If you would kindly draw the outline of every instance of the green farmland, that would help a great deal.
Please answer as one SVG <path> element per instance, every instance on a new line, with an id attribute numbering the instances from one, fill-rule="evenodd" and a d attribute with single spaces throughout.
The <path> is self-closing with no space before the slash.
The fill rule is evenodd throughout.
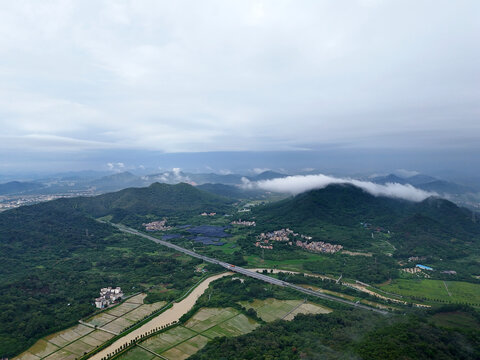
<path id="1" fill-rule="evenodd" d="M 145 294 L 139 294 L 112 308 L 91 317 L 85 321 L 86 325 L 80 324 L 48 336 L 38 341 L 31 348 L 14 359 L 21 360 L 39 359 L 58 360 L 73 360 L 92 350 L 114 336 L 113 333 L 119 333 L 141 319 L 164 306 L 166 302 L 159 302 L 151 304 L 144 304 L 143 301 L 146 296 Z"/>
<path id="2" fill-rule="evenodd" d="M 437 302 L 450 303 L 471 304 L 475 306 L 480 306 L 480 285 L 471 283 L 455 281 L 430 280 L 426 279 L 418 280 L 396 279 L 389 284 L 381 286 L 382 290 L 407 297 L 412 299 Z"/>
<path id="3" fill-rule="evenodd" d="M 142 347 L 148 349 L 149 351 L 136 347 L 121 356 L 119 359 L 125 360 L 148 359 L 159 359 L 155 353 L 170 359 L 185 359 L 192 355 L 205 346 L 212 339 L 220 336 L 237 336 L 250 332 L 259 326 L 257 322 L 251 319 L 232 308 L 202 308 L 188 321 L 184 325 L 175 327 L 167 331 L 152 337 L 141 343 Z"/>

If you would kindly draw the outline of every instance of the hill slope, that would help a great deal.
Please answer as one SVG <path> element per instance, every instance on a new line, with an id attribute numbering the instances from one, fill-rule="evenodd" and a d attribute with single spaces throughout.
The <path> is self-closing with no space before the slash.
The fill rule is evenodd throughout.
<path id="1" fill-rule="evenodd" d="M 25 182 L 14 181 L 6 183 L 0 184 L 0 195 L 4 195 L 21 193 L 29 191 L 36 190 L 40 189 L 44 187 L 42 184 L 33 182 Z"/>
<path id="2" fill-rule="evenodd" d="M 118 222 L 132 220 L 139 216 L 151 214 L 159 217 L 175 214 L 189 214 L 201 211 L 219 211 L 226 210 L 233 200 L 219 196 L 197 189 L 193 186 L 183 183 L 174 185 L 155 183 L 148 187 L 140 188 L 130 188 L 115 192 L 87 198 L 81 197 L 70 199 L 62 199 L 58 202 L 58 206 L 62 207 L 67 211 L 70 209 L 76 209 L 95 217 L 100 217 L 108 215 L 113 215 L 112 222 Z"/>
<path id="3" fill-rule="evenodd" d="M 376 197 L 360 189 L 350 185 L 331 185 L 323 189 L 309 191 L 279 202 L 257 208 L 252 215 L 257 216 L 257 223 L 269 224 L 264 230 L 268 231 L 278 227 L 290 227 L 295 230 L 314 236 L 317 240 L 330 240 L 345 246 L 359 249 L 368 248 L 371 231 L 364 230 L 362 235 L 360 223 L 370 224 L 375 228 L 380 227 L 392 232 L 391 239 L 397 248 L 397 256 L 434 255 L 447 258 L 462 257 L 474 248 L 478 248 L 480 241 L 480 224 L 474 222 L 470 210 L 458 207 L 449 201 L 436 198 L 430 198 L 418 203 L 384 197 Z"/>

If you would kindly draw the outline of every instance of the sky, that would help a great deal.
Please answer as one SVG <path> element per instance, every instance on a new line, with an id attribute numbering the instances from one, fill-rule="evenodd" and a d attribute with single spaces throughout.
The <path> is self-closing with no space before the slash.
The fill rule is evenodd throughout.
<path id="1" fill-rule="evenodd" d="M 48 1 L 0 1 L 0 172 L 43 168 L 62 169 L 97 168 L 108 169 L 108 163 L 122 163 L 131 168 L 147 163 L 154 167 L 182 165 L 169 160 L 201 154 L 224 154 L 223 163 L 231 153 L 298 154 L 308 168 L 308 159 L 335 156 L 348 167 L 352 157 L 366 163 L 388 163 L 387 155 L 403 154 L 399 167 L 413 170 L 435 161 L 438 169 L 475 165 L 480 150 L 480 2 L 475 0 L 390 1 L 372 0 L 344 1 L 247 1 L 100 1 Z M 202 162 L 204 168 L 215 166 L 213 155 Z M 269 161 L 250 165 L 269 167 Z M 426 159 L 422 165 L 415 164 L 416 158 Z M 255 162 L 251 155 L 241 161 Z"/>

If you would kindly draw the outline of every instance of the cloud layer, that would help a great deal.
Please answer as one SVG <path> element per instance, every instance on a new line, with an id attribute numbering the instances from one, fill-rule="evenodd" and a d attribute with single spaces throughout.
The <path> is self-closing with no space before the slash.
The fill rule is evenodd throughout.
<path id="1" fill-rule="evenodd" d="M 369 193 L 375 196 L 382 196 L 403 199 L 416 202 L 422 201 L 431 196 L 438 196 L 438 194 L 418 189 L 408 184 L 406 185 L 395 183 L 388 183 L 384 185 L 376 184 L 371 182 L 345 178 L 338 178 L 321 174 L 316 175 L 310 175 L 302 176 L 300 175 L 255 182 L 251 182 L 244 178 L 243 181 L 243 187 L 247 189 L 263 189 L 261 190 L 283 193 L 289 193 L 295 195 L 310 190 L 324 188 L 331 184 L 350 184 L 360 188 Z"/>
<path id="2" fill-rule="evenodd" d="M 372 148 L 442 148 L 478 146 L 480 102 L 478 88 L 480 69 L 480 47 L 472 45 L 478 42 L 480 1 L 383 1 L 379 0 L 325 1 L 242 0 L 222 1 L 173 1 L 47 0 L 43 1 L 3 1 L 0 16 L 0 155 L 10 159 L 22 152 L 66 153 L 68 149 L 84 153 L 98 149 L 154 150 L 169 152 L 317 149 L 321 145 Z"/>

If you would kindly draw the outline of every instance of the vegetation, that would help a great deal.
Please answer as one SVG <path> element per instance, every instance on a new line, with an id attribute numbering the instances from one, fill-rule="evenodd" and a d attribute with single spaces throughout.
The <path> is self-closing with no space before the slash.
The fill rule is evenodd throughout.
<path id="1" fill-rule="evenodd" d="M 314 240 L 340 244 L 349 249 L 374 252 L 380 254 L 379 248 L 389 245 L 394 258 L 398 260 L 405 260 L 411 256 L 425 257 L 428 263 L 437 265 L 445 269 L 456 265 L 474 251 L 480 251 L 480 225 L 469 210 L 461 208 L 444 199 L 430 198 L 418 203 L 383 197 L 375 197 L 351 185 L 331 185 L 323 189 L 310 191 L 285 200 L 255 208 L 251 215 L 257 222 L 257 231 L 269 231 L 289 227 L 297 232 L 312 236 Z M 471 274 L 480 274 L 480 266 L 473 259 L 468 265 Z"/>
<path id="2" fill-rule="evenodd" d="M 480 356 L 480 335 L 476 328 L 479 324 L 478 315 L 473 310 L 464 308 L 461 311 L 461 316 L 470 320 L 473 327 L 453 328 L 440 327 L 434 323 L 432 314 L 412 314 L 408 316 L 397 316 L 388 318 L 368 312 L 349 310 L 337 310 L 330 314 L 308 315 L 297 315 L 294 321 L 276 321 L 263 326 L 246 335 L 233 338 L 219 337 L 210 342 L 201 350 L 189 359 L 195 360 L 210 359 L 299 359 L 303 358 L 316 359 L 377 359 L 381 360 L 398 359 L 475 359 Z M 437 315 L 447 312 L 451 314 L 452 309 L 438 310 Z"/>
<path id="3" fill-rule="evenodd" d="M 95 307 L 91 304 L 102 286 L 120 286 L 129 294 L 158 285 L 182 291 L 193 285 L 200 276 L 194 272 L 198 260 L 172 252 L 149 241 L 116 232 L 112 226 L 99 223 L 76 211 L 64 211 L 57 208 L 57 201 L 15 209 L 0 214 L 0 259 L 2 265 L 0 273 L 0 355 L 11 357 L 32 345 L 38 338 L 73 325 L 82 317 L 93 313 Z"/>
<path id="4" fill-rule="evenodd" d="M 156 183 L 146 188 L 133 188 L 89 198 L 62 199 L 7 211 L 0 214 L 0 292 L 0 356 L 11 356 L 17 354 L 41 337 L 75 324 L 78 319 L 93 312 L 92 301 L 102 286 L 120 286 L 128 293 L 150 289 L 147 301 L 171 300 L 195 283 L 201 276 L 194 271 L 200 262 L 158 246 L 152 242 L 117 232 L 113 227 L 95 220 L 99 218 L 140 228 L 142 223 L 167 217 L 170 224 L 225 225 L 233 219 L 221 216 L 205 218 L 197 215 L 202 212 L 234 213 L 233 200 L 200 190 L 187 184 L 169 185 Z M 225 238 L 226 245 L 215 247 L 194 243 L 185 230 L 176 231 L 183 237 L 173 241 L 202 253 L 239 265 L 243 264 L 290 267 L 297 270 L 345 277 L 372 283 L 379 283 L 399 277 L 399 261 L 408 264 L 406 259 L 411 256 L 425 257 L 425 263 L 441 270 L 456 270 L 459 275 L 441 275 L 439 270 L 430 274 L 434 278 L 480 282 L 471 275 L 479 275 L 480 226 L 468 210 L 459 208 L 449 201 L 431 198 L 419 203 L 373 196 L 353 186 L 334 185 L 273 203 L 256 207 L 249 213 L 242 213 L 242 219 L 255 218 L 256 228 L 229 228 L 232 237 Z M 247 311 L 237 303 L 252 298 L 275 297 L 281 299 L 297 298 L 290 291 L 246 279 L 244 283 L 223 279 L 201 297 L 195 310 L 203 306 L 232 307 L 241 312 Z M 263 251 L 253 245 L 258 233 L 287 227 L 306 235 L 313 236 L 313 240 L 340 244 L 350 250 L 369 251 L 373 256 L 353 256 L 342 254 L 313 254 L 286 244 L 276 243 L 273 250 Z M 370 344 L 366 335 L 362 341 L 355 340 L 356 347 L 349 348 L 352 354 L 360 357 Z M 425 331 L 432 327 L 433 342 L 455 330 L 438 329 L 427 321 Z M 402 323 L 383 324 L 398 327 L 399 334 L 415 325 L 409 320 Z M 336 354 L 337 347 L 322 343 L 323 354 Z M 348 323 L 341 330 L 368 333 Z M 336 326 L 327 322 L 324 332 L 335 333 Z M 456 334 L 456 340 L 470 344 L 472 339 Z M 422 296 L 422 289 L 416 289 L 414 293 L 403 293 L 408 296 Z M 298 350 L 306 344 L 297 339 L 292 342 Z M 279 342 L 285 325 L 278 325 Z M 278 356 L 287 356 L 285 345 Z M 296 350 L 288 354 L 295 356 L 303 354 Z M 376 329 L 381 329 L 383 323 L 379 321 Z M 468 297 L 474 289 L 461 296 Z M 347 318 L 354 315 L 345 311 Z M 313 328 L 311 334 L 320 330 Z"/>

